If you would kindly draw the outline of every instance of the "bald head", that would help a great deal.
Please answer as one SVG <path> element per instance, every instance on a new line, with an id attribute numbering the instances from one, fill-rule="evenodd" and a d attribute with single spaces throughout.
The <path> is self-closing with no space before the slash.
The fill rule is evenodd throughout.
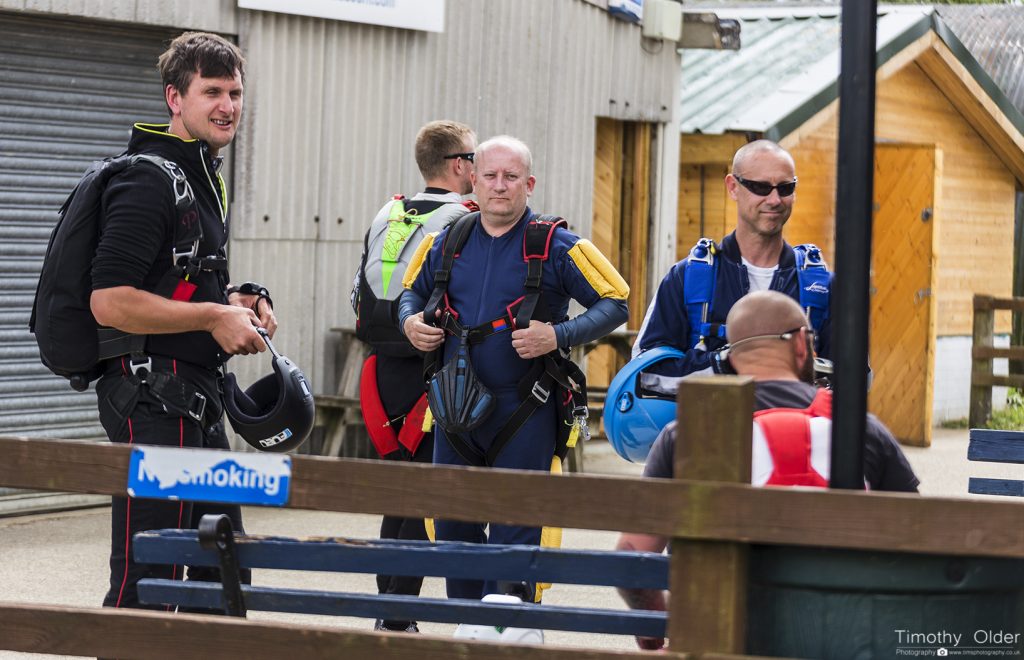
<path id="1" fill-rule="evenodd" d="M 784 149 L 774 142 L 763 139 L 748 143 L 739 149 L 734 155 L 731 172 L 741 175 L 745 174 L 747 165 L 753 160 L 760 156 L 769 155 L 787 161 L 794 170 L 795 166 L 792 156 Z"/>
<path id="2" fill-rule="evenodd" d="M 735 344 L 744 339 L 760 335 L 779 334 L 807 324 L 807 319 L 799 305 L 793 298 L 776 291 L 757 291 L 742 297 L 731 309 L 726 319 L 728 343 Z"/>
<path id="3" fill-rule="evenodd" d="M 787 295 L 774 291 L 757 291 L 744 296 L 731 308 L 726 321 L 727 338 L 730 345 L 729 359 L 734 369 L 742 375 L 750 375 L 760 380 L 790 379 L 813 380 L 813 348 L 810 334 L 798 331 L 789 336 L 784 333 L 808 327 L 808 320 L 798 303 Z"/>
<path id="4" fill-rule="evenodd" d="M 499 149 L 509 150 L 517 155 L 525 169 L 527 175 L 532 174 L 532 154 L 529 148 L 523 141 L 511 136 L 505 135 L 500 135 L 495 137 L 490 138 L 479 145 L 476 149 L 475 154 L 475 161 L 478 168 L 491 151 Z"/>

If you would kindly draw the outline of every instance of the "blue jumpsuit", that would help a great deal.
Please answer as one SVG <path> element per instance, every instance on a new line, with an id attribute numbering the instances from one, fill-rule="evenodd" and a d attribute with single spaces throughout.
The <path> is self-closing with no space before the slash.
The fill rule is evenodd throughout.
<path id="1" fill-rule="evenodd" d="M 450 305 L 463 327 L 472 327 L 495 320 L 524 295 L 527 264 L 523 257 L 524 233 L 531 213 L 530 209 L 512 230 L 498 237 L 491 237 L 477 221 L 453 265 L 447 293 Z M 584 264 L 590 279 L 580 268 L 580 250 L 572 250 L 581 239 L 563 228 L 557 228 L 551 240 L 549 257 L 543 265 L 541 305 L 546 305 L 547 316 L 555 325 L 567 319 L 570 297 L 588 309 L 604 297 L 621 297 L 622 314 L 610 325 L 614 329 L 629 316 L 624 303 L 625 293 L 610 291 L 606 283 Z M 494 437 L 521 402 L 517 386 L 530 368 L 533 361 L 520 358 L 512 346 L 510 330 L 493 334 L 470 347 L 470 358 L 480 381 L 496 396 L 496 407 L 489 417 L 463 439 L 486 453 Z M 493 467 L 550 471 L 559 420 L 554 396 L 534 412 L 499 453 Z M 436 539 L 498 544 L 540 544 L 541 528 L 491 524 L 488 537 L 484 524 L 440 520 L 435 522 Z M 446 230 L 434 240 L 410 289 L 420 311 L 434 288 L 434 274 L 440 262 Z M 448 580 L 448 597 L 477 599 L 496 590 L 496 584 L 470 580 Z M 441 428 L 435 428 L 434 463 L 446 465 L 468 465 L 454 449 Z M 458 348 L 459 338 L 449 336 L 444 345 L 445 364 Z"/>

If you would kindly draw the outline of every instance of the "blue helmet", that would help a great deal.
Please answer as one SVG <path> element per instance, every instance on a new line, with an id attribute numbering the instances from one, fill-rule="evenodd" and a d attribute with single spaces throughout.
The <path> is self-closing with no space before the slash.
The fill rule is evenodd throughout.
<path id="1" fill-rule="evenodd" d="M 604 429 L 610 443 L 619 455 L 632 462 L 644 462 L 658 434 L 668 423 L 676 418 L 676 397 L 661 394 L 641 392 L 639 381 L 640 372 L 646 370 L 656 362 L 686 356 L 683 352 L 673 347 L 661 346 L 644 352 L 629 362 L 616 375 L 608 388 L 603 417 Z"/>

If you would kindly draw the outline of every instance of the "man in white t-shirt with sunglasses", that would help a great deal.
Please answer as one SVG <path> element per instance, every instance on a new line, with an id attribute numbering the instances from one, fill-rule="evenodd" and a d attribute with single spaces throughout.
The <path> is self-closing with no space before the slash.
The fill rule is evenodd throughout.
<path id="1" fill-rule="evenodd" d="M 632 351 L 634 360 L 650 349 L 665 345 L 683 351 L 683 357 L 658 360 L 640 376 L 643 387 L 673 394 L 679 378 L 697 372 L 717 371 L 716 352 L 725 345 L 725 319 L 735 302 L 751 291 L 772 290 L 784 293 L 801 303 L 816 333 L 816 353 L 827 359 L 830 353 L 830 333 L 829 295 L 832 279 L 816 246 L 791 246 L 783 240 L 782 231 L 792 212 L 796 197 L 797 179 L 792 155 L 769 140 L 759 140 L 746 144 L 735 153 L 730 173 L 725 178 L 726 190 L 737 206 L 737 228 L 719 243 L 702 238 L 686 258 L 674 265 L 662 280 L 648 310 Z"/>

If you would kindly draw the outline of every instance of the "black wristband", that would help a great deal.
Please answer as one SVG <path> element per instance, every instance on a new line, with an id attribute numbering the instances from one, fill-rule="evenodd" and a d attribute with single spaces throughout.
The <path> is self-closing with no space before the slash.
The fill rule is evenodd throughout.
<path id="1" fill-rule="evenodd" d="M 245 295 L 254 295 L 259 296 L 254 307 L 258 306 L 259 300 L 266 299 L 272 310 L 273 308 L 273 302 L 270 296 L 269 291 L 266 287 L 261 284 L 252 281 L 248 281 L 236 286 L 232 286 L 227 289 L 227 296 L 237 292 Z"/>

